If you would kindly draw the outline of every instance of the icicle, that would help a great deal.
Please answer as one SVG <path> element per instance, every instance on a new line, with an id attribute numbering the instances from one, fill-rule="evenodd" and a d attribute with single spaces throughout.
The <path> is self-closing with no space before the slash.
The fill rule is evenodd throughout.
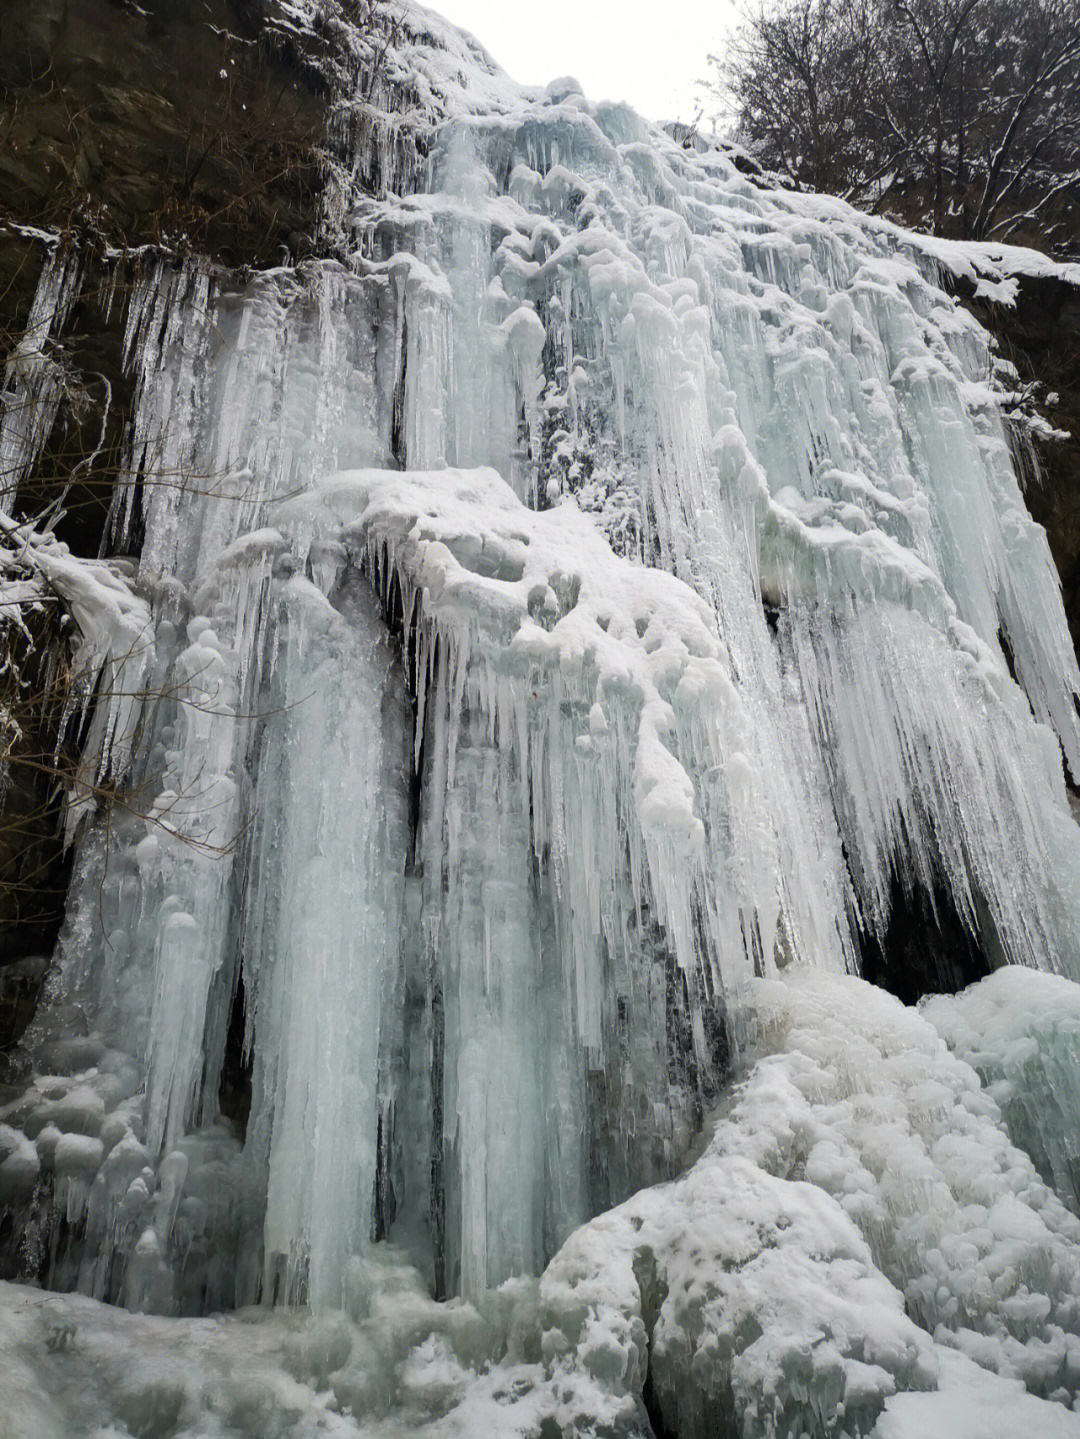
<path id="1" fill-rule="evenodd" d="M 53 243 L 41 271 L 25 329 L 6 361 L 0 399 L 0 514 L 12 514 L 19 485 L 30 475 L 51 432 L 64 399 L 70 395 L 79 381 L 66 369 L 63 357 L 54 352 L 54 343 L 62 333 L 81 282 L 83 263 L 78 250 Z"/>

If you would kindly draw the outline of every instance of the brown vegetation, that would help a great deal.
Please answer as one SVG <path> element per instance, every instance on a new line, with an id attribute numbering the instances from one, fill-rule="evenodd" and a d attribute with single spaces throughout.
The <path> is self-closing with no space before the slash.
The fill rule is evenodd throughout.
<path id="1" fill-rule="evenodd" d="M 0 17 L 0 190 L 7 219 L 44 228 L 96 235 L 110 245 L 128 249 L 148 242 L 213 254 L 224 264 L 276 264 L 285 248 L 302 247 L 318 180 L 325 103 L 313 74 L 272 47 L 253 0 L 159 0 L 138 9 L 110 0 L 88 0 L 77 6 L 58 0 L 39 0 L 33 5 L 8 7 Z"/>

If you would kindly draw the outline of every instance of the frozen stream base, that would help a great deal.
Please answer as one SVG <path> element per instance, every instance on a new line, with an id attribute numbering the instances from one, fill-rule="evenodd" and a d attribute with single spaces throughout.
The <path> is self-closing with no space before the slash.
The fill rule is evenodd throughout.
<path id="1" fill-rule="evenodd" d="M 0 1287 L 0 1343 L 5 1373 L 4 1439 L 111 1439 L 129 1435 L 193 1439 L 272 1439 L 276 1436 L 520 1436 L 525 1439 L 676 1434 L 682 1439 L 872 1436 L 876 1439 L 1063 1439 L 1080 1434 L 1074 1405 L 1080 1375 L 1080 1223 L 1022 1146 L 1044 1157 L 1048 1141 L 1016 1120 L 1028 1096 L 1052 1092 L 1068 1113 L 1076 1081 L 1060 1081 L 1075 1034 L 1076 986 L 1035 972 L 1010 971 L 918 1013 L 856 979 L 800 969 L 780 981 L 752 981 L 739 998 L 745 1058 L 697 1160 L 679 1179 L 647 1189 L 575 1231 L 538 1280 L 512 1280 L 475 1298 L 437 1303 L 398 1249 L 376 1244 L 346 1264 L 341 1311 L 253 1308 L 201 1319 L 164 1319 L 12 1284 Z M 970 1049 L 977 1033 L 979 1069 L 991 1075 L 1006 1112 L 953 1047 Z M 1043 1057 L 1014 1031 L 1046 1028 Z M 1021 1002 L 1031 1020 L 1008 1020 Z"/>
<path id="2" fill-rule="evenodd" d="M 407 1323 L 394 1303 L 397 1322 L 389 1333 L 339 1315 L 321 1319 L 260 1310 L 201 1320 L 168 1320 L 132 1314 L 77 1296 L 48 1295 L 20 1286 L 0 1284 L 0 1335 L 4 1364 L 4 1439 L 126 1439 L 130 1435 L 193 1439 L 412 1439 L 412 1435 L 446 1439 L 537 1439 L 545 1435 L 604 1436 L 646 1439 L 651 1431 L 640 1407 L 602 1405 L 588 1374 L 571 1375 L 526 1355 L 537 1330 L 526 1336 L 523 1357 L 485 1365 L 482 1347 L 492 1330 L 470 1306 L 448 1307 L 436 1334 L 416 1343 L 418 1329 L 431 1318 L 418 1298 Z M 715 1434 L 859 1433 L 875 1439 L 1071 1439 L 1080 1434 L 1080 1417 L 1058 1405 L 1030 1396 L 1019 1382 L 992 1374 L 954 1351 L 938 1350 L 935 1390 L 900 1393 L 888 1399 L 875 1425 L 868 1430 L 741 1429 L 735 1414 L 720 1418 Z M 440 1335 L 458 1329 L 461 1351 L 475 1354 L 474 1368 Z"/>

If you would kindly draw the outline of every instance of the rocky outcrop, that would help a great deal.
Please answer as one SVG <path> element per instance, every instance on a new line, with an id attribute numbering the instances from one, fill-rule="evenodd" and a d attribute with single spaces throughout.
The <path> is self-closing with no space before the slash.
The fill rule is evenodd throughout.
<path id="1" fill-rule="evenodd" d="M 1064 269 L 1060 275 L 1019 275 L 1015 302 L 1010 306 L 975 297 L 973 284 L 958 281 L 958 292 L 969 309 L 997 338 L 1002 356 L 1016 366 L 1024 385 L 1038 385 L 1037 407 L 1057 435 L 1034 436 L 1038 473 L 1030 477 L 1024 493 L 1031 513 L 1046 530 L 1062 582 L 1066 612 L 1074 642 L 1080 648 L 1080 284 L 1073 283 Z"/>
<path id="2" fill-rule="evenodd" d="M 3 87 L 0 150 L 0 189 L 7 219 L 52 230 L 78 229 L 121 248 L 161 242 L 215 255 L 226 264 L 277 262 L 286 247 L 296 248 L 311 220 L 325 102 L 316 69 L 292 52 L 284 37 L 266 24 L 261 0 L 151 0 L 141 7 L 123 0 L 34 0 L 0 14 L 0 83 Z"/>

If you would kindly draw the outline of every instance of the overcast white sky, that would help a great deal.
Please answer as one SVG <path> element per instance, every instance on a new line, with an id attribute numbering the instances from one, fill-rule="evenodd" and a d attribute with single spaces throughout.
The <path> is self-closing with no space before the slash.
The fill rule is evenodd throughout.
<path id="1" fill-rule="evenodd" d="M 708 75 L 707 55 L 721 48 L 724 34 L 738 16 L 735 0 L 595 0 L 449 0 L 423 0 L 432 8 L 474 35 L 513 78 L 524 84 L 545 84 L 558 77 L 573 75 L 591 100 L 627 100 L 649 120 L 692 119 L 699 101 L 693 83 Z"/>

